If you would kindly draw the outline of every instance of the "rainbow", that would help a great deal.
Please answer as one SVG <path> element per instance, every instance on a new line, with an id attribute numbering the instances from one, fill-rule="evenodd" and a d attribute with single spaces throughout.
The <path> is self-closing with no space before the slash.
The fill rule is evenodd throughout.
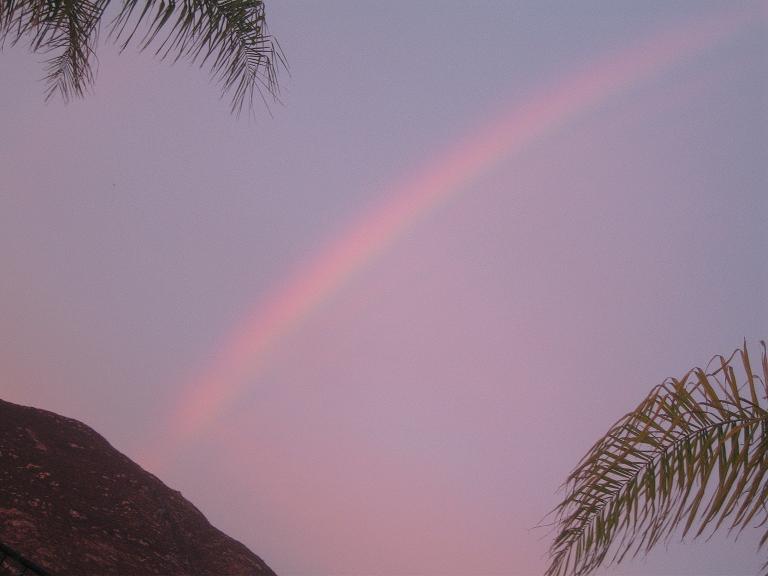
<path id="1" fill-rule="evenodd" d="M 609 99 L 679 62 L 703 51 L 732 35 L 757 16 L 765 16 L 762 4 L 755 8 L 716 13 L 666 29 L 616 53 L 603 57 L 589 66 L 530 93 L 522 103 L 515 105 L 457 144 L 437 155 L 421 169 L 384 191 L 381 201 L 367 210 L 263 300 L 259 301 L 215 355 L 211 364 L 186 386 L 171 414 L 168 441 L 162 449 L 166 452 L 203 434 L 241 397 L 245 388 L 256 380 L 268 362 L 271 353 L 285 336 L 295 330 L 309 314 L 330 297 L 361 267 L 387 248 L 423 215 L 437 206 L 501 160 L 515 154 Z"/>

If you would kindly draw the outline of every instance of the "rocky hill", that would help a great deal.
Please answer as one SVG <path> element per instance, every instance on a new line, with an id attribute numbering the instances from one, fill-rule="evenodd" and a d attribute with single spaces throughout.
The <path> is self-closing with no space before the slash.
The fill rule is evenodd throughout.
<path id="1" fill-rule="evenodd" d="M 30 564 L 26 574 L 35 574 L 34 569 L 54 575 L 196 575 L 266 575 L 275 574 L 262 560 L 243 545 L 212 526 L 192 504 L 111 446 L 103 437 L 82 423 L 44 410 L 21 406 L 0 400 L 0 544 L 4 545 L 7 554 L 0 564 L 0 575 L 21 573 L 26 559 Z"/>

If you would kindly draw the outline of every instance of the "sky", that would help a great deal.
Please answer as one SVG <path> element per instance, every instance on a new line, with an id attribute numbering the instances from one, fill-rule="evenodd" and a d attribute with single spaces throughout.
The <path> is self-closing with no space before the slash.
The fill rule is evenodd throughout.
<path id="1" fill-rule="evenodd" d="M 658 383 L 747 342 L 754 352 L 768 334 L 767 201 L 768 178 L 768 5 L 761 1 L 391 2 L 312 1 L 266 4 L 267 19 L 290 65 L 280 76 L 281 102 L 255 108 L 253 118 L 234 116 L 205 70 L 101 43 L 96 84 L 83 100 L 44 102 L 43 56 L 29 54 L 25 46 L 6 47 L 0 55 L 0 398 L 80 419 L 197 505 L 214 525 L 247 545 L 280 574 L 529 575 L 544 571 L 551 532 L 535 528 L 558 501 L 560 484 L 593 442 Z M 754 532 L 739 539 L 677 544 L 600 572 L 606 575 L 755 574 L 763 563 Z"/>

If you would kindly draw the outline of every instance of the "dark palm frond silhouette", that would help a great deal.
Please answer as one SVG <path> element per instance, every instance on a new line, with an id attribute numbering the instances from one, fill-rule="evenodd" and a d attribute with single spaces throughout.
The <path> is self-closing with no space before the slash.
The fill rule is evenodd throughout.
<path id="1" fill-rule="evenodd" d="M 715 356 L 705 369 L 695 368 L 679 379 L 670 378 L 656 387 L 638 407 L 615 423 L 581 460 L 564 485 L 565 496 L 553 512 L 557 532 L 549 551 L 550 561 L 546 576 L 586 575 L 600 566 L 619 562 L 628 555 L 644 554 L 679 530 L 682 537 L 691 534 L 695 537 L 723 528 L 737 536 L 747 527 L 755 525 L 763 530 L 760 547 L 768 540 L 768 404 L 766 345 L 762 342 L 761 370 L 755 374 L 745 341 L 730 357 Z"/>
<path id="2" fill-rule="evenodd" d="M 239 113 L 244 106 L 250 108 L 256 95 L 277 97 L 277 71 L 285 62 L 280 47 L 267 31 L 264 4 L 261 0 L 124 0 L 109 24 L 109 36 L 123 49 L 135 42 L 142 51 L 152 46 L 159 58 L 176 60 L 183 58 L 210 68 L 212 75 L 221 85 L 223 93 L 232 94 L 232 112 Z M 32 51 L 50 54 L 47 64 L 47 99 L 58 93 L 66 100 L 74 96 L 81 96 L 94 80 L 92 64 L 100 26 L 111 0 L 0 0 L 0 47 L 6 43 L 15 44 L 28 37 Z"/>

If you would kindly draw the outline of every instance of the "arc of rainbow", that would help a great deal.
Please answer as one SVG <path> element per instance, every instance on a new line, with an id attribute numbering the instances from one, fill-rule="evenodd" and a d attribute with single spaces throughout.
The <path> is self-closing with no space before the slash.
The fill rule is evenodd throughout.
<path id="1" fill-rule="evenodd" d="M 372 207 L 270 295 L 259 303 L 226 341 L 207 370 L 189 385 L 172 413 L 168 447 L 193 438 L 207 429 L 236 401 L 249 380 L 256 378 L 269 358 L 270 351 L 314 309 L 327 298 L 358 269 L 390 244 L 421 216 L 501 159 L 519 152 L 542 136 L 602 103 L 614 94 L 658 73 L 671 65 L 706 49 L 734 33 L 755 16 L 764 16 L 766 3 L 753 8 L 716 13 L 654 35 L 530 95 L 526 101 L 512 108 L 444 153 L 438 155 L 422 169 L 387 191 L 380 203 Z"/>

